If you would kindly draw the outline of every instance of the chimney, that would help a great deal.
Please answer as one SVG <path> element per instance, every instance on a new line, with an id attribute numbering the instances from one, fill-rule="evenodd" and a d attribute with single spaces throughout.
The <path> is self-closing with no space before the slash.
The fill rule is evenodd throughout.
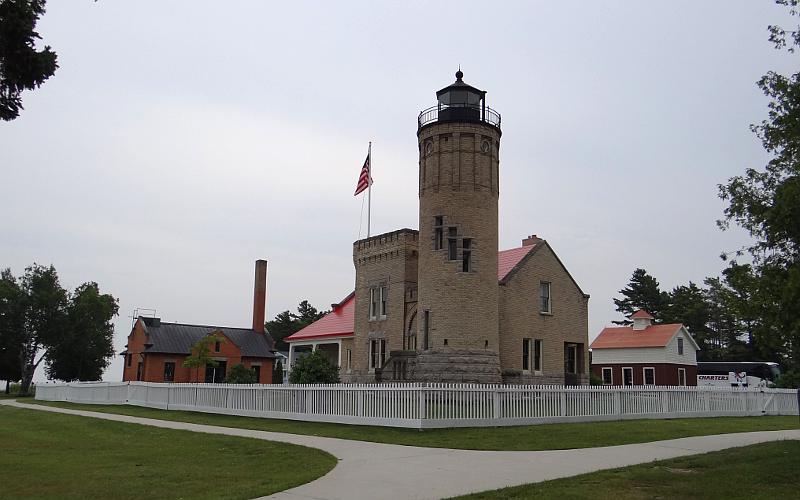
<path id="1" fill-rule="evenodd" d="M 261 333 L 265 333 L 265 317 L 266 295 L 267 267 L 267 260 L 258 259 L 255 264 L 255 274 L 253 312 L 253 324 L 252 329 Z"/>
<path id="2" fill-rule="evenodd" d="M 522 240 L 522 246 L 532 246 L 536 244 L 542 240 L 536 236 L 538 235 L 534 234 L 533 234 Z"/>

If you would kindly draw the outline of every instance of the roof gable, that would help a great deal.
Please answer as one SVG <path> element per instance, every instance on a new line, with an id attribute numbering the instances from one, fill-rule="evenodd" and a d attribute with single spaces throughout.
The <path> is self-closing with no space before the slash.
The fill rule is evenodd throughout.
<path id="1" fill-rule="evenodd" d="M 532 245 L 499 252 L 498 257 L 498 276 L 501 285 L 507 283 L 525 264 L 529 260 L 543 248 L 545 247 L 549 250 L 556 261 L 575 286 L 581 295 L 585 298 L 590 298 L 588 294 L 584 293 L 580 286 L 546 240 L 539 239 Z M 508 252 L 509 258 L 519 255 L 518 259 L 503 276 L 500 272 L 500 254 Z"/>
<path id="2" fill-rule="evenodd" d="M 354 291 L 338 304 L 326 315 L 290 336 L 286 337 L 283 341 L 290 342 L 330 337 L 354 335 L 355 307 L 355 293 Z"/>

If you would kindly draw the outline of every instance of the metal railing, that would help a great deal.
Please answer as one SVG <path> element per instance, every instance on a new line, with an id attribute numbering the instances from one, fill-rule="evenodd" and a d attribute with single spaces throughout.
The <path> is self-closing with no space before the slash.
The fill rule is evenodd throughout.
<path id="1" fill-rule="evenodd" d="M 421 128 L 427 125 L 435 122 L 458 121 L 473 121 L 486 123 L 499 129 L 501 124 L 501 116 L 498 112 L 487 106 L 487 107 L 465 105 L 455 106 L 448 106 L 439 104 L 421 111 L 418 117 L 418 127 Z M 447 111 L 455 112 L 452 118 L 447 117 Z M 471 115 L 471 118 L 463 118 L 467 114 Z M 465 111 L 468 113 L 456 113 L 459 111 Z"/>
<path id="2" fill-rule="evenodd" d="M 577 387 L 446 384 L 288 385 L 176 384 L 136 382 L 39 384 L 35 399 L 96 404 L 124 404 L 172 410 L 183 410 L 271 418 L 413 428 L 437 428 L 524 425 L 558 422 L 690 417 L 784 415 L 798 415 L 797 391 L 784 389 L 648 386 L 630 387 L 582 386 Z"/>

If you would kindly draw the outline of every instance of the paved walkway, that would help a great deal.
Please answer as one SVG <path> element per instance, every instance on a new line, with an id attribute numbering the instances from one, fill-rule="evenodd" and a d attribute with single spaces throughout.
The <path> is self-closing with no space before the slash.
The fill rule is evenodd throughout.
<path id="1" fill-rule="evenodd" d="M 265 498 L 282 500 L 333 499 L 435 499 L 570 476 L 600 470 L 772 441 L 790 439 L 800 440 L 800 430 L 772 431 L 692 437 L 638 444 L 583 449 L 527 452 L 513 451 L 477 451 L 414 447 L 213 426 L 26 404 L 0 400 L 2 404 L 24 408 L 168 428 L 246 437 L 291 443 L 326 450 L 341 461 L 330 473 L 312 482 Z"/>

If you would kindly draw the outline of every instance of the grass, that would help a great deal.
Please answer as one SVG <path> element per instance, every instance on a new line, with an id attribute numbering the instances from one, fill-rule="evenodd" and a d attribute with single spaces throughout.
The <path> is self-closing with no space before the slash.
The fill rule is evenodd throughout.
<path id="1" fill-rule="evenodd" d="M 797 498 L 797 493 L 800 488 L 800 441 L 781 441 L 731 449 L 717 452 L 592 473 L 573 477 L 479 493 L 458 498 L 462 500 L 486 500 L 497 499 L 508 500 L 557 498 L 561 500 L 590 498 L 597 499 L 629 500 L 658 498 L 681 499 L 710 499 Z"/>
<path id="2" fill-rule="evenodd" d="M 162 410 L 132 406 L 98 405 L 36 401 L 36 403 L 55 406 L 168 420 L 232 427 L 404 445 L 455 449 L 529 451 L 595 447 L 637 443 L 701 435 L 800 428 L 798 417 L 780 416 L 702 418 L 661 420 L 635 420 L 608 422 L 570 423 L 508 427 L 433 429 L 422 431 L 410 429 L 323 423 L 233 416 L 182 411 Z"/>
<path id="3" fill-rule="evenodd" d="M 232 499 L 257 497 L 284 490 L 310 481 L 325 474 L 335 466 L 336 458 L 322 451 L 295 445 L 244 438 L 203 434 L 0 406 L 0 468 L 4 476 L 0 495 L 4 498 L 56 498 L 65 499 L 112 498 L 116 500 L 153 498 Z"/>

